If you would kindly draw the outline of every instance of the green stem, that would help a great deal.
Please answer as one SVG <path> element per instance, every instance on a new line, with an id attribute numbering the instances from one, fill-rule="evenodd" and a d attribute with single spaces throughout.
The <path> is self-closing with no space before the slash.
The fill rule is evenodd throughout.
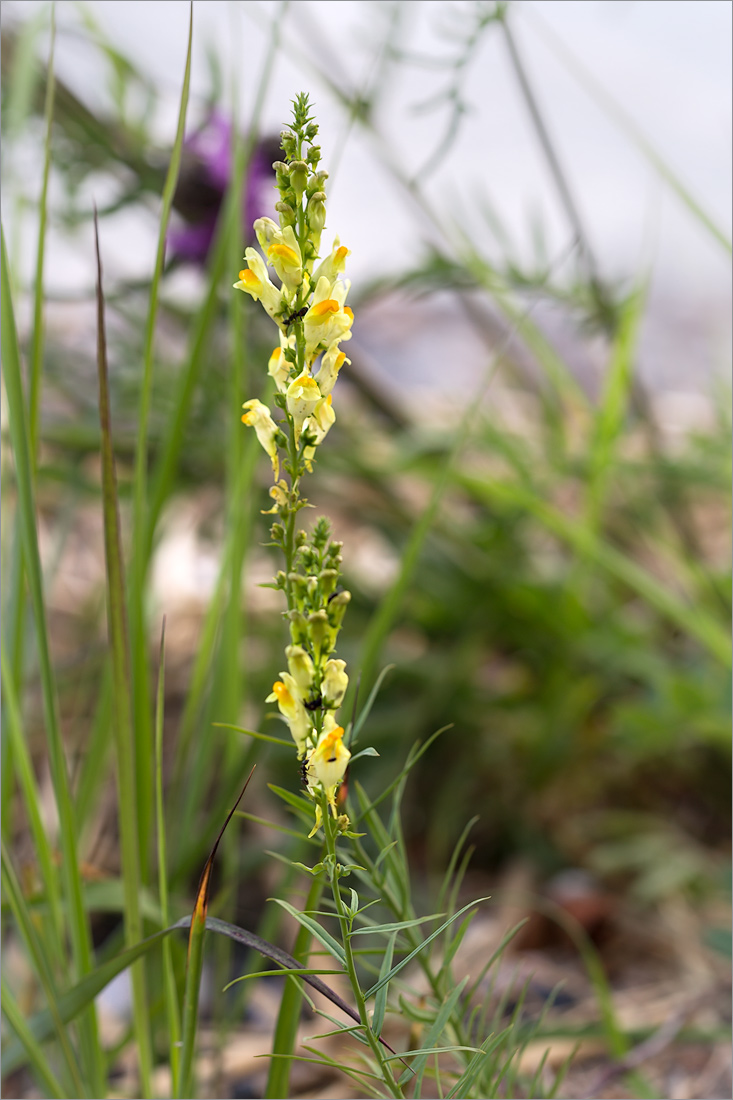
<path id="1" fill-rule="evenodd" d="M 367 1041 L 378 1064 L 385 1084 L 393 1097 L 400 1098 L 404 1097 L 401 1087 L 395 1080 L 390 1066 L 384 1057 L 378 1037 L 374 1035 L 370 1024 L 365 1001 L 358 978 L 351 943 L 350 922 L 345 910 L 339 887 L 337 868 L 335 823 L 324 791 L 320 799 L 327 850 L 330 857 L 330 877 L 333 896 L 339 922 L 347 972 L 356 1004 Z"/>

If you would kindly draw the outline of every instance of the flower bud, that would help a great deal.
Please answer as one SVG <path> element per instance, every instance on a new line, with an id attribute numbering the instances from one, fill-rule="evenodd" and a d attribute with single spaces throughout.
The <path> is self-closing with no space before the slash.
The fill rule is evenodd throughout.
<path id="1" fill-rule="evenodd" d="M 321 692 L 324 700 L 331 709 L 336 709 L 341 705 L 348 686 L 349 679 L 345 671 L 346 664 L 344 660 L 331 658 L 327 661 L 324 667 L 324 675 L 321 688 Z"/>
<path id="2" fill-rule="evenodd" d="M 275 208 L 278 212 L 280 216 L 279 218 L 281 227 L 285 228 L 288 226 L 295 227 L 297 218 L 294 208 L 290 204 L 280 201 L 275 204 Z"/>
<path id="3" fill-rule="evenodd" d="M 286 613 L 286 617 L 290 623 L 290 632 L 293 643 L 301 645 L 308 640 L 308 629 L 305 617 L 299 610 L 292 610 Z"/>
<path id="4" fill-rule="evenodd" d="M 334 569 L 325 569 L 320 572 L 319 578 L 321 587 L 321 591 L 324 597 L 328 598 L 335 590 L 339 575 L 338 571 Z"/>
<path id="5" fill-rule="evenodd" d="M 292 572 L 288 574 L 288 580 L 295 593 L 296 598 L 300 600 L 306 599 L 307 591 L 307 578 L 296 572 Z"/>
<path id="6" fill-rule="evenodd" d="M 307 620 L 308 628 L 308 632 L 313 642 L 314 651 L 321 656 L 332 648 L 331 633 L 328 613 L 323 609 L 309 615 Z"/>
<path id="7" fill-rule="evenodd" d="M 309 694 L 314 679 L 314 666 L 311 658 L 305 649 L 299 645 L 290 645 L 285 650 L 290 675 L 296 683 L 304 698 Z"/>
<path id="8" fill-rule="evenodd" d="M 298 201 L 300 200 L 306 188 L 309 173 L 308 166 L 305 161 L 300 160 L 291 162 L 289 168 L 290 180 Z"/>
<path id="9" fill-rule="evenodd" d="M 319 232 L 325 227 L 326 219 L 326 205 L 325 207 L 326 194 L 322 191 L 318 191 L 313 194 L 308 202 L 307 215 L 309 227 Z"/>

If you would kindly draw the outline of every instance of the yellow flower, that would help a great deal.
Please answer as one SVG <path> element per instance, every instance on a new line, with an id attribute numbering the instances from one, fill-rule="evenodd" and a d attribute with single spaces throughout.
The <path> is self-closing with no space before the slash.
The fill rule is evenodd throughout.
<path id="1" fill-rule="evenodd" d="M 344 352 L 339 351 L 338 341 L 334 341 L 323 355 L 317 377 L 319 389 L 323 396 L 329 395 L 333 389 L 340 370 L 345 362 L 352 363 L 346 357 Z"/>
<path id="2" fill-rule="evenodd" d="M 332 407 L 332 398 L 330 394 L 320 399 L 314 409 L 313 413 L 304 424 L 303 429 L 307 428 L 309 432 L 315 436 L 315 445 L 306 447 L 304 451 L 304 459 L 308 470 L 312 473 L 312 460 L 315 454 L 316 447 L 323 439 L 335 421 L 335 412 Z"/>
<path id="3" fill-rule="evenodd" d="M 337 280 L 332 285 L 327 278 L 322 276 L 317 282 L 313 302 L 304 318 L 304 329 L 306 344 L 306 357 L 308 362 L 312 362 L 318 352 L 336 342 L 350 338 L 350 331 L 353 320 L 353 314 L 349 307 L 343 306 L 351 283 Z"/>
<path id="4" fill-rule="evenodd" d="M 338 708 L 341 704 L 348 686 L 349 678 L 345 672 L 346 662 L 340 659 L 331 658 L 325 664 L 321 692 L 323 698 L 327 705 L 334 709 Z"/>
<path id="5" fill-rule="evenodd" d="M 286 720 L 298 751 L 298 759 L 302 759 L 308 746 L 308 738 L 312 725 L 311 719 L 304 705 L 302 697 L 296 681 L 290 673 L 281 673 L 282 679 L 274 683 L 272 693 L 267 697 L 266 702 L 273 702 L 277 701 L 280 712 Z"/>
<path id="6" fill-rule="evenodd" d="M 241 419 L 245 425 L 254 427 L 258 440 L 271 459 L 274 475 L 277 479 L 279 472 L 279 459 L 276 441 L 276 437 L 279 431 L 277 424 L 273 420 L 269 409 L 256 398 L 247 402 L 242 406 L 246 411 Z"/>
<path id="7" fill-rule="evenodd" d="M 334 818 L 338 815 L 335 797 L 336 789 L 344 777 L 351 754 L 343 744 L 344 729 L 336 724 L 331 714 L 324 719 L 324 728 L 316 747 L 308 756 L 305 773 L 310 792 L 316 797 L 319 789 L 324 790 Z M 316 821 L 310 836 L 314 835 L 321 823 L 322 817 L 318 803 L 316 809 Z"/>
<path id="8" fill-rule="evenodd" d="M 282 292 L 276 288 L 269 278 L 265 264 L 261 256 L 252 248 L 246 248 L 245 257 L 248 267 L 239 272 L 239 281 L 232 285 L 238 289 L 250 294 L 256 301 L 261 301 L 267 313 L 272 319 L 276 321 L 276 314 L 281 313 L 288 308 L 287 298 L 284 302 Z"/>
<path id="9" fill-rule="evenodd" d="M 294 421 L 295 437 L 296 445 L 299 440 L 305 420 L 313 414 L 322 396 L 316 382 L 306 370 L 290 383 L 286 392 L 287 408 Z"/>
<path id="10" fill-rule="evenodd" d="M 291 291 L 299 287 L 303 278 L 302 259 L 301 250 L 291 225 L 281 229 L 270 218 L 260 218 L 255 221 L 254 226 L 258 241 L 266 255 L 268 261 L 275 269 L 283 284 Z"/>
<path id="11" fill-rule="evenodd" d="M 269 495 L 275 502 L 273 507 L 267 510 L 264 510 L 260 513 L 264 515 L 277 514 L 279 510 L 287 505 L 289 500 L 289 486 L 285 480 L 280 480 L 269 489 Z"/>
<path id="12" fill-rule="evenodd" d="M 282 347 L 278 347 L 273 350 L 268 363 L 268 372 L 275 382 L 278 390 L 282 393 L 286 392 L 288 385 L 291 364 L 285 357 Z"/>
<path id="13" fill-rule="evenodd" d="M 350 255 L 350 250 L 345 247 L 340 245 L 340 239 L 336 237 L 333 244 L 331 254 L 323 260 L 313 274 L 312 279 L 313 283 L 317 285 L 320 278 L 325 277 L 332 285 L 337 277 L 344 269 L 347 256 Z"/>

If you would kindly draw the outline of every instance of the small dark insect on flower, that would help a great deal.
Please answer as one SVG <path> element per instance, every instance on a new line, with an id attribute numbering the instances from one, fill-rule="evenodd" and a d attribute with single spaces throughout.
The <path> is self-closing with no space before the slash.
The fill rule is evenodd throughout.
<path id="1" fill-rule="evenodd" d="M 321 706 L 322 702 L 322 697 L 319 695 L 314 699 L 304 703 L 306 709 L 310 711 L 315 711 Z"/>
<path id="2" fill-rule="evenodd" d="M 344 590 L 342 586 L 338 586 L 335 590 L 328 598 L 327 603 L 329 603 L 337 596 L 341 594 Z"/>
<path id="3" fill-rule="evenodd" d="M 283 319 L 283 323 L 286 329 L 297 321 L 302 319 L 308 311 L 308 306 L 304 306 L 299 310 L 292 313 Z"/>
<path id="4" fill-rule="evenodd" d="M 304 787 L 308 787 L 308 759 L 304 758 L 301 763 L 300 772 L 301 770 L 301 780 Z"/>

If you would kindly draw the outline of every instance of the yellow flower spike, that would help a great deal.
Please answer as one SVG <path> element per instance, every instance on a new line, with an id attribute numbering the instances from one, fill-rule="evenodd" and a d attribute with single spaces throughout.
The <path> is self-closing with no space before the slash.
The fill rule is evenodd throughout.
<path id="1" fill-rule="evenodd" d="M 288 304 L 287 300 L 283 301 L 282 291 L 277 289 L 269 278 L 265 264 L 261 256 L 252 248 L 246 248 L 245 257 L 248 267 L 239 272 L 240 280 L 232 286 L 251 295 L 256 301 L 260 301 L 268 314 L 276 323 L 281 324 L 276 319 L 276 314 L 281 313 L 287 308 Z"/>
<path id="2" fill-rule="evenodd" d="M 298 759 L 302 759 L 308 746 L 308 739 L 312 725 L 310 717 L 304 705 L 303 700 L 296 681 L 290 673 L 281 673 L 282 679 L 274 683 L 272 693 L 267 697 L 266 702 L 277 702 L 280 712 L 286 720 L 298 751 Z"/>
<path id="3" fill-rule="evenodd" d="M 246 410 L 241 419 L 246 426 L 254 427 L 258 441 L 271 459 L 275 479 L 279 477 L 279 459 L 276 441 L 276 437 L 279 431 L 277 424 L 273 420 L 269 409 L 257 399 L 252 399 L 241 406 Z"/>
<path id="4" fill-rule="evenodd" d="M 345 671 L 346 664 L 344 660 L 332 658 L 325 663 L 324 670 L 324 676 L 322 681 L 321 692 L 325 705 L 335 710 L 341 705 L 349 683 L 349 678 Z"/>
<path id="5" fill-rule="evenodd" d="M 286 398 L 287 408 L 294 421 L 295 439 L 296 445 L 300 438 L 305 420 L 313 414 L 322 397 L 316 381 L 305 371 L 291 382 L 286 392 Z"/>
<path id="6" fill-rule="evenodd" d="M 340 370 L 345 363 L 351 363 L 344 353 L 339 350 L 339 343 L 337 339 L 329 346 L 322 359 L 320 368 L 316 377 L 320 392 L 325 396 L 330 395 L 336 382 Z"/>

